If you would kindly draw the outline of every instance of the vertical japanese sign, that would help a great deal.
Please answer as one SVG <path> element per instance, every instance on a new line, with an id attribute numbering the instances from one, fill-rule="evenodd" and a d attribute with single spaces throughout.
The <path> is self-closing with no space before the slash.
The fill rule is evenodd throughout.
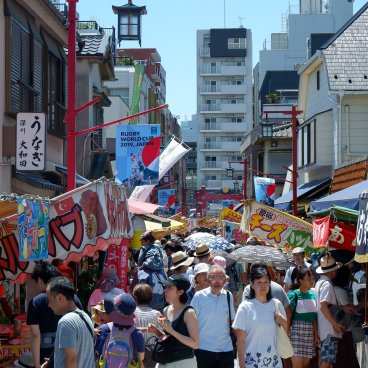
<path id="1" fill-rule="evenodd" d="M 132 125 L 118 126 L 116 134 L 116 164 L 117 172 L 116 176 L 118 182 L 130 187 L 148 184 L 157 185 L 159 178 L 160 142 L 160 126 L 157 124 L 150 124 L 148 125 Z"/>
<path id="2" fill-rule="evenodd" d="M 19 257 L 20 261 L 25 261 L 27 262 L 39 260 L 47 260 L 48 256 L 48 237 L 49 215 L 49 205 L 50 204 L 38 201 L 34 201 L 24 198 L 18 198 L 18 231 Z"/>
<path id="3" fill-rule="evenodd" d="M 267 205 L 271 207 L 274 207 L 275 194 L 275 179 L 271 178 L 258 177 L 254 177 L 255 197 L 256 201 L 263 204 Z"/>
<path id="4" fill-rule="evenodd" d="M 17 128 L 16 151 L 16 169 L 20 171 L 45 170 L 45 152 L 46 143 L 45 145 L 46 135 L 46 113 L 17 113 Z"/>
<path id="5" fill-rule="evenodd" d="M 359 205 L 359 215 L 356 232 L 356 243 L 355 260 L 360 263 L 364 263 L 368 262 L 368 192 L 364 192 L 360 194 Z"/>

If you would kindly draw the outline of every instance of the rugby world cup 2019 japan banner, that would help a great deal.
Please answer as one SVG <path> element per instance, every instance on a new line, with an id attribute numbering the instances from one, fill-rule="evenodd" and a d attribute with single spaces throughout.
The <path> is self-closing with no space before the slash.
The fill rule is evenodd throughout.
<path id="1" fill-rule="evenodd" d="M 133 230 L 124 188 L 114 183 L 108 182 L 94 182 L 53 199 L 49 208 L 48 245 L 48 259 L 58 258 L 64 260 L 77 262 L 84 256 L 92 256 L 97 250 L 106 250 L 110 244 L 121 244 L 122 239 L 132 237 Z M 0 220 L 0 279 L 18 280 L 22 274 L 31 273 L 34 266 L 33 262 L 20 261 L 17 215 Z"/>
<path id="2" fill-rule="evenodd" d="M 360 194 L 359 205 L 359 214 L 356 232 L 356 241 L 355 260 L 360 263 L 364 263 L 368 262 L 368 192 L 364 192 Z"/>
<path id="3" fill-rule="evenodd" d="M 275 179 L 271 178 L 258 177 L 254 177 L 255 197 L 256 201 L 263 204 L 273 207 L 274 207 L 275 193 Z"/>
<path id="4" fill-rule="evenodd" d="M 172 139 L 168 145 L 164 150 L 160 156 L 159 169 L 159 181 L 169 171 L 171 167 L 183 157 L 189 150 L 189 149 L 185 147 L 179 142 L 174 139 Z M 155 185 L 145 185 L 143 186 L 137 186 L 133 191 L 130 197 L 130 199 L 138 200 L 143 202 L 147 200 Z"/>
<path id="5" fill-rule="evenodd" d="M 131 187 L 149 184 L 157 184 L 159 180 L 160 135 L 160 126 L 157 124 L 150 124 L 148 125 L 123 125 L 117 127 L 116 136 L 116 181 L 124 185 Z"/>
<path id="6" fill-rule="evenodd" d="M 48 235 L 49 213 L 49 203 L 18 197 L 18 229 L 19 251 L 19 259 L 22 261 L 27 261 L 46 260 L 48 257 Z"/>
<path id="7" fill-rule="evenodd" d="M 307 253 L 313 249 L 312 225 L 298 218 L 268 206 L 259 203 L 255 201 L 250 200 L 245 202 L 244 215 L 246 218 L 242 219 L 242 224 L 245 228 L 245 231 L 249 231 L 251 235 L 255 236 L 262 240 L 265 240 L 269 243 L 277 245 L 279 247 L 285 248 L 303 247 Z"/>
<path id="8" fill-rule="evenodd" d="M 162 189 L 158 190 L 158 205 L 166 207 L 167 206 L 171 207 L 174 203 L 175 205 L 175 190 L 173 189 Z"/>

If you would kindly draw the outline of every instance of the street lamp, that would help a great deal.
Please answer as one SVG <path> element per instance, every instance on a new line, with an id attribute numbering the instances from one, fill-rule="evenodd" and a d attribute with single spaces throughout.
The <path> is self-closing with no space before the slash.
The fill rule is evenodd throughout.
<path id="1" fill-rule="evenodd" d="M 262 129 L 262 137 L 271 137 L 272 139 L 273 133 L 273 124 L 271 123 L 265 122 L 267 123 L 261 123 Z"/>
<path id="2" fill-rule="evenodd" d="M 243 175 L 243 195 L 244 199 L 247 199 L 247 169 L 248 161 L 246 160 L 242 160 L 244 161 L 228 161 L 229 167 L 225 170 L 227 170 L 227 177 L 229 177 L 233 178 L 234 169 L 231 167 L 231 163 L 240 164 L 244 166 Z M 234 183 L 234 191 L 235 189 L 235 181 Z M 238 183 L 238 188 L 236 189 L 239 189 L 239 185 Z"/>
<path id="3" fill-rule="evenodd" d="M 128 3 L 120 7 L 116 6 L 112 6 L 113 12 L 118 15 L 118 35 L 119 45 L 122 40 L 138 40 L 140 47 L 141 45 L 141 16 L 147 14 L 147 11 L 145 6 L 140 7 L 133 4 L 132 0 L 128 0 Z"/>

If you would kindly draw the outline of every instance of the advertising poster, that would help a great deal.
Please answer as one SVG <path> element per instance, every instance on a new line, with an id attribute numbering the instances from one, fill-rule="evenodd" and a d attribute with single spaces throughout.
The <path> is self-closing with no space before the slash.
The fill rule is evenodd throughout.
<path id="1" fill-rule="evenodd" d="M 185 147 L 179 142 L 174 139 L 172 139 L 168 145 L 164 150 L 160 156 L 159 163 L 159 181 L 169 171 L 171 167 L 183 157 L 189 150 L 189 149 Z M 153 189 L 155 185 L 143 185 L 135 188 L 129 198 L 141 201 L 146 201 Z"/>
<path id="2" fill-rule="evenodd" d="M 288 248 L 301 247 L 305 249 L 306 253 L 312 251 L 313 247 L 313 242 L 312 225 L 298 218 L 253 200 L 250 200 L 245 203 L 244 216 L 248 218 L 242 219 L 242 223 L 246 226 L 245 232 L 249 231 L 250 235 L 253 235 L 262 240 L 264 240 L 271 244 L 274 244 L 281 248 Z"/>
<path id="3" fill-rule="evenodd" d="M 356 232 L 356 241 L 355 260 L 360 263 L 364 263 L 368 262 L 368 192 L 364 192 L 360 194 L 359 203 L 359 214 Z"/>
<path id="4" fill-rule="evenodd" d="M 328 242 L 330 230 L 330 218 L 331 217 L 327 216 L 319 219 L 313 219 L 313 246 L 316 248 L 326 246 L 328 245 Z"/>
<path id="5" fill-rule="evenodd" d="M 18 228 L 19 250 L 19 259 L 26 262 L 40 260 L 47 260 L 48 256 L 48 234 L 49 212 L 49 203 L 39 201 L 35 201 L 25 198 L 18 198 Z"/>
<path id="6" fill-rule="evenodd" d="M 271 207 L 274 207 L 275 195 L 275 179 L 271 178 L 259 177 L 254 177 L 255 197 L 256 201 L 262 204 L 264 204 Z"/>
<path id="7" fill-rule="evenodd" d="M 121 244 L 123 238 L 131 238 L 133 234 L 133 229 L 124 188 L 114 183 L 106 181 L 107 182 L 95 182 L 73 191 L 71 195 L 67 193 L 53 199 L 49 209 L 48 238 L 48 261 L 56 258 L 70 262 L 78 262 L 83 256 L 93 256 L 96 251 L 105 250 L 112 244 Z M 18 215 L 0 220 L 0 280 L 6 279 L 24 281 L 21 277 L 32 272 L 35 262 L 25 262 L 20 260 L 20 252 L 18 230 Z"/>
<path id="8" fill-rule="evenodd" d="M 158 205 L 163 206 L 170 206 L 174 204 L 175 202 L 175 189 L 162 189 L 158 190 Z"/>
<path id="9" fill-rule="evenodd" d="M 130 187 L 146 185 L 146 184 L 155 185 L 158 183 L 159 177 L 160 140 L 160 126 L 157 124 L 150 124 L 148 125 L 123 125 L 117 127 L 116 136 L 116 181 L 120 184 Z"/>

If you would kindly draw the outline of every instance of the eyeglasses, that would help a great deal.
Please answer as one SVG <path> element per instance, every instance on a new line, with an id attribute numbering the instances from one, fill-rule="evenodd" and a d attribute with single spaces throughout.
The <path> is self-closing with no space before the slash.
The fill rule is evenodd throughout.
<path id="1" fill-rule="evenodd" d="M 217 276 L 212 275 L 208 277 L 208 279 L 213 280 L 217 280 L 222 281 L 226 279 L 226 277 L 222 275 L 219 275 Z"/>

